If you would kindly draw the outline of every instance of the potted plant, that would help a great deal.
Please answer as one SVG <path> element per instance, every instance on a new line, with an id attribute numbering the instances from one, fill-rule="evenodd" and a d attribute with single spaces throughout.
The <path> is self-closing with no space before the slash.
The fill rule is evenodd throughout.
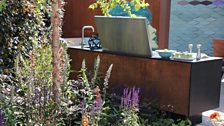
<path id="1" fill-rule="evenodd" d="M 106 16 L 110 16 L 110 15 L 109 11 L 113 9 L 118 5 L 122 7 L 123 11 L 127 12 L 128 15 L 132 17 L 135 17 L 136 15 L 132 13 L 131 8 L 131 6 L 133 6 L 135 10 L 136 11 L 141 10 L 139 9 L 144 8 L 150 5 L 144 1 L 146 0 L 129 0 L 131 1 L 127 0 L 96 0 L 96 2 L 90 5 L 89 8 L 91 9 L 95 9 L 99 7 L 101 10 L 102 14 L 104 14 Z"/>
<path id="2" fill-rule="evenodd" d="M 152 50 L 154 50 L 158 49 L 158 45 L 156 29 L 151 26 L 152 18 L 151 12 L 150 11 L 147 7 L 150 5 L 144 1 L 146 0 L 96 0 L 96 2 L 90 5 L 89 8 L 92 9 L 100 8 L 103 15 L 106 16 L 127 16 L 134 17 L 139 16 L 146 17 L 148 20 L 148 29 L 149 33 L 150 45 L 152 48 Z"/>

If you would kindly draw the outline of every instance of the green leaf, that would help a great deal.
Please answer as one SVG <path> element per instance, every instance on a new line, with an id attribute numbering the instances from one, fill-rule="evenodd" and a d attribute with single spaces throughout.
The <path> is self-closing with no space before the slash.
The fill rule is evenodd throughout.
<path id="1" fill-rule="evenodd" d="M 136 4 L 135 7 L 136 12 L 137 11 L 140 10 L 141 6 L 140 4 Z"/>
<path id="2" fill-rule="evenodd" d="M 5 10 L 6 4 L 7 6 L 6 0 L 1 0 L 0 3 L 0 13 L 4 8 Z"/>

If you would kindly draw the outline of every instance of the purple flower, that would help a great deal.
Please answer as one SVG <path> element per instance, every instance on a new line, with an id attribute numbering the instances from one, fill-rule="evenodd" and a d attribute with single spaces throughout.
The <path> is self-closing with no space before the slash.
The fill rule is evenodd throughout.
<path id="1" fill-rule="evenodd" d="M 85 106 L 86 102 L 86 98 L 83 94 L 83 99 L 81 103 L 82 113 L 83 115 L 85 112 Z"/>
<path id="2" fill-rule="evenodd" d="M 83 115 L 85 111 L 84 102 L 84 101 L 81 102 L 82 113 Z"/>
<path id="3" fill-rule="evenodd" d="M 0 110 L 0 126 L 3 126 L 5 121 L 4 116 L 4 115 Z"/>
<path id="4" fill-rule="evenodd" d="M 80 82 L 76 80 L 73 80 L 72 82 L 72 86 L 75 86 L 80 84 Z"/>
<path id="5" fill-rule="evenodd" d="M 128 106 L 130 107 L 132 103 L 131 104 L 132 100 L 131 97 L 132 99 L 132 90 L 130 90 L 132 89 L 128 90 L 128 94 L 127 98 Z"/>
<path id="6" fill-rule="evenodd" d="M 126 88 L 123 90 L 123 94 L 121 100 L 121 106 L 124 107 L 138 107 L 139 105 L 139 95 L 140 89 L 138 88 L 137 90 L 134 86 L 133 88 Z"/>
<path id="7" fill-rule="evenodd" d="M 99 95 L 96 102 L 96 107 L 99 109 L 101 109 L 103 105 L 103 103 L 101 95 Z"/>
<path id="8" fill-rule="evenodd" d="M 42 88 L 41 91 L 39 93 L 39 100 L 38 98 L 39 106 L 39 115 L 41 113 L 42 109 L 42 105 L 41 101 L 42 103 L 41 97 L 42 99 Z"/>
<path id="9" fill-rule="evenodd" d="M 33 98 L 32 104 L 35 106 L 36 104 L 37 99 L 38 101 L 38 90 L 39 89 L 35 88 L 35 94 Z"/>
<path id="10" fill-rule="evenodd" d="M 123 94 L 122 98 L 123 102 L 123 106 L 128 106 L 129 101 L 128 92 L 128 90 L 130 89 L 126 88 L 123 90 Z"/>
<path id="11" fill-rule="evenodd" d="M 45 85 L 44 87 L 44 106 L 45 106 L 47 102 L 47 98 L 48 90 Z"/>
<path id="12" fill-rule="evenodd" d="M 124 107 L 124 99 L 122 95 L 121 100 L 121 107 Z"/>
<path id="13" fill-rule="evenodd" d="M 140 89 L 136 89 L 138 90 L 133 90 L 132 94 L 133 92 L 133 96 L 132 99 L 133 103 L 133 105 L 132 103 L 133 107 L 138 107 L 139 103 L 139 95 Z"/>
<path id="14" fill-rule="evenodd" d="M 94 116 L 95 110 L 95 106 L 96 105 L 92 104 L 91 111 L 91 116 Z"/>
<path id="15" fill-rule="evenodd" d="M 51 97 L 51 87 L 49 87 L 48 98 L 50 101 Z"/>

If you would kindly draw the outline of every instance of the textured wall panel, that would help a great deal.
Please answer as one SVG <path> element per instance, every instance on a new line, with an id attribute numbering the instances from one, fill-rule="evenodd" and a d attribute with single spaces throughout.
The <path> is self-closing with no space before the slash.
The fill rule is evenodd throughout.
<path id="1" fill-rule="evenodd" d="M 212 41 L 213 38 L 224 38 L 224 0 L 172 0 L 171 3 L 171 9 L 170 26 L 169 47 L 171 49 L 173 49 L 181 51 L 186 51 L 188 48 L 188 44 L 190 43 L 194 44 L 194 50 L 192 51 L 196 51 L 196 44 L 200 43 L 201 45 L 202 43 L 202 52 L 206 53 L 210 55 L 213 55 Z"/>

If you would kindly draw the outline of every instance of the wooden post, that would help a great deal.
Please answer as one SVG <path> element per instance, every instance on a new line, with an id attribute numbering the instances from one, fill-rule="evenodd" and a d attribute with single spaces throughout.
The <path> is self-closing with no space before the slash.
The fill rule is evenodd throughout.
<path id="1" fill-rule="evenodd" d="M 159 48 L 162 49 L 168 48 L 169 42 L 169 34 L 170 18 L 170 8 L 171 0 L 159 0 L 160 2 L 160 10 L 159 25 L 158 36 L 160 37 L 158 38 L 159 44 Z"/>

